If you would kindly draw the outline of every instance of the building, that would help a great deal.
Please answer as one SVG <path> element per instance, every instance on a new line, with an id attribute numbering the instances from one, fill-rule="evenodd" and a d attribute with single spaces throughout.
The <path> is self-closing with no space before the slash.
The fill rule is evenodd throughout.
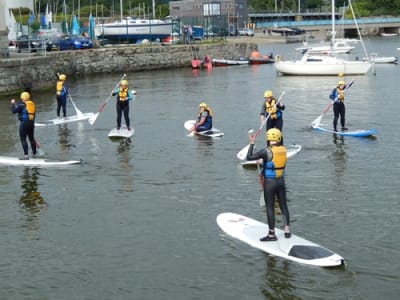
<path id="1" fill-rule="evenodd" d="M 249 27 L 247 1 L 245 0 L 221 0 L 217 1 L 205 0 L 184 0 L 180 1 L 169 1 L 170 16 L 179 20 L 180 20 L 181 24 L 190 25 L 200 25 L 207 29 L 216 28 L 227 33 L 235 32 L 239 28 L 245 28 Z"/>

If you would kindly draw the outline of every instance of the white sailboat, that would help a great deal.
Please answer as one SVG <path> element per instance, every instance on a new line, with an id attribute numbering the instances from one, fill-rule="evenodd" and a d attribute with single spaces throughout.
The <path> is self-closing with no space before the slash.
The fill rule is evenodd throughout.
<path id="1" fill-rule="evenodd" d="M 154 18 L 154 0 L 153 1 L 153 19 L 128 18 L 123 18 L 122 7 L 122 0 L 120 0 L 121 13 L 120 20 L 112 23 L 97 24 L 94 29 L 96 37 L 103 39 L 107 39 L 113 41 L 127 40 L 137 42 L 135 41 L 147 39 L 150 40 L 162 39 L 171 35 L 174 23 L 171 21 L 165 21 Z"/>
<path id="2" fill-rule="evenodd" d="M 300 60 L 277 60 L 274 65 L 277 72 L 283 75 L 303 75 L 310 76 L 331 75 L 336 76 L 340 73 L 347 75 L 363 75 L 368 73 L 374 63 L 370 61 L 351 61 L 337 56 L 334 51 L 324 54 L 313 54 L 306 51 Z M 332 0 L 332 30 L 331 47 L 334 48 L 335 44 L 335 5 L 334 0 Z"/>

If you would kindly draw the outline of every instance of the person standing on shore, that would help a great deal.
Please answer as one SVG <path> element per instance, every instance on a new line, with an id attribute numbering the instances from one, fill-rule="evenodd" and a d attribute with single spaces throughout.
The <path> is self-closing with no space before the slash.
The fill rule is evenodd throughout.
<path id="1" fill-rule="evenodd" d="M 63 116 L 65 119 L 66 115 L 66 105 L 67 101 L 68 89 L 65 82 L 66 78 L 66 74 L 57 74 L 58 76 L 58 80 L 56 85 L 56 89 L 57 109 L 57 117 L 60 117 L 60 112 L 62 107 Z"/>
<path id="2" fill-rule="evenodd" d="M 20 96 L 20 100 L 17 105 L 15 99 L 11 99 L 11 112 L 15 114 L 18 113 L 18 118 L 20 122 L 19 130 L 19 134 L 22 147 L 23 148 L 24 156 L 19 159 L 28 160 L 29 158 L 28 153 L 28 149 L 27 136 L 29 139 L 32 151 L 34 158 L 37 154 L 37 149 L 36 142 L 34 137 L 34 133 L 35 113 L 36 111 L 34 102 L 30 98 L 30 94 L 27 92 L 22 92 Z"/>

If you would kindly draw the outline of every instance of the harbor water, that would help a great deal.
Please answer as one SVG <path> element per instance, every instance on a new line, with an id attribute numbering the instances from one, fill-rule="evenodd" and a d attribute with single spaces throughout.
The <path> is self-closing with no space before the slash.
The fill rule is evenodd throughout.
<path id="1" fill-rule="evenodd" d="M 0 299 L 322 299 L 397 299 L 400 290 L 399 249 L 400 186 L 397 181 L 400 177 L 400 136 L 397 130 L 399 111 L 399 65 L 377 65 L 374 72 L 365 76 L 345 77 L 346 82 L 354 79 L 354 84 L 346 93 L 347 126 L 350 130 L 377 129 L 374 138 L 336 138 L 330 134 L 311 130 L 310 125 L 329 103 L 329 95 L 339 79 L 335 77 L 277 77 L 272 64 L 267 65 L 215 68 L 211 71 L 186 69 L 126 74 L 130 87 L 137 91 L 137 99 L 131 105 L 131 120 L 136 132 L 131 140 L 115 141 L 108 139 L 107 132 L 116 125 L 115 100 L 113 96 L 93 125 L 83 122 L 36 128 L 36 137 L 48 159 L 67 160 L 83 159 L 83 164 L 60 168 L 44 168 L 0 166 Z M 306 266 L 268 255 L 224 234 L 216 224 L 217 214 L 224 212 L 234 212 L 265 222 L 265 211 L 259 205 L 260 191 L 256 169 L 244 169 L 235 155 L 248 143 L 247 131 L 260 127 L 259 113 L 265 89 L 271 89 L 277 98 L 283 90 L 285 144 L 302 144 L 302 151 L 288 161 L 286 173 L 287 194 L 293 233 L 331 249 L 346 258 L 346 267 L 331 269 Z M 84 113 L 97 111 L 124 72 L 67 80 L 71 95 L 78 108 Z M 0 99 L 0 156 L 22 156 L 16 117 L 9 112 L 9 99 Z M 226 134 L 221 138 L 207 139 L 187 136 L 183 123 L 196 117 L 199 102 L 207 102 L 215 112 L 214 125 Z M 37 108 L 37 122 L 55 118 L 56 105 L 54 92 L 33 92 Z M 400 38 L 373 38 L 366 43 L 369 50 L 383 56 L 399 55 Z M 260 44 L 260 52 L 284 55 L 293 52 L 294 44 Z M 332 110 L 321 119 L 328 129 L 332 126 Z M 265 145 L 262 133 L 257 140 L 258 149 Z M 74 107 L 68 102 L 68 115 L 74 114 Z M 277 227 L 283 227 L 279 216 Z"/>

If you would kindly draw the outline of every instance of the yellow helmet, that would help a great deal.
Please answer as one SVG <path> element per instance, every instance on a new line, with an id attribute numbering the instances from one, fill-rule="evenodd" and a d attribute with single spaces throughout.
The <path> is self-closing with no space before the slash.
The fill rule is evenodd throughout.
<path id="1" fill-rule="evenodd" d="M 61 74 L 60 76 L 59 74 L 59 80 L 64 81 L 66 80 L 66 75 L 65 74 Z"/>
<path id="2" fill-rule="evenodd" d="M 342 80 L 338 82 L 338 86 L 343 85 L 345 85 L 345 81 Z"/>
<path id="3" fill-rule="evenodd" d="M 120 83 L 120 85 L 124 86 L 128 86 L 128 81 L 126 80 L 122 80 Z"/>
<path id="4" fill-rule="evenodd" d="M 199 104 L 199 107 L 207 108 L 207 104 L 204 102 L 203 102 Z"/>
<path id="5" fill-rule="evenodd" d="M 30 99 L 30 94 L 27 92 L 22 92 L 20 96 L 21 100 L 24 100 L 25 101 Z"/>
<path id="6" fill-rule="evenodd" d="M 339 72 L 338 77 L 344 77 L 344 73 L 340 73 Z"/>
<path id="7" fill-rule="evenodd" d="M 270 128 L 266 133 L 266 140 L 269 141 L 273 141 L 280 142 L 281 140 L 281 131 L 279 129 L 275 128 Z"/>
<path id="8" fill-rule="evenodd" d="M 264 93 L 264 98 L 268 97 L 272 97 L 273 95 L 272 91 L 270 90 L 266 90 Z"/>

